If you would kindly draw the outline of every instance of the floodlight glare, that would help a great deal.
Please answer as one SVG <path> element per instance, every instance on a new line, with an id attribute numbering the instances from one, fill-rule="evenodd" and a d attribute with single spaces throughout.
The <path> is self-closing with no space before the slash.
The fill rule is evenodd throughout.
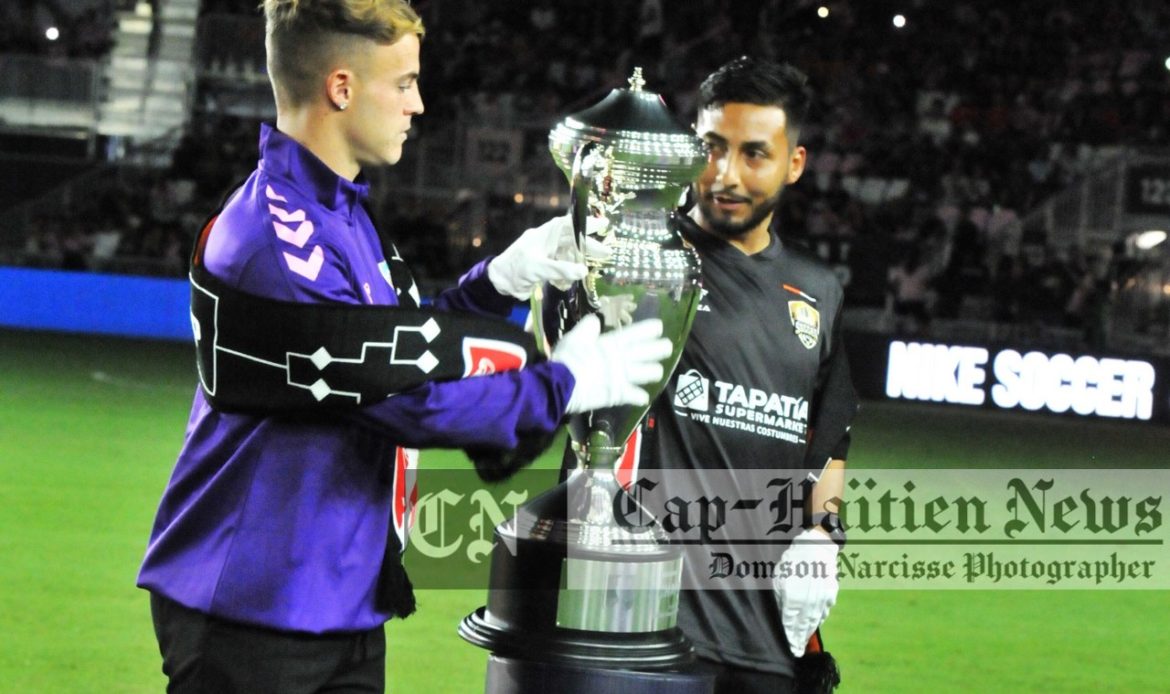
<path id="1" fill-rule="evenodd" d="M 906 24 L 906 20 L 905 16 L 901 14 L 898 14 L 894 16 L 892 21 L 894 26 L 899 29 L 903 28 Z"/>
<path id="2" fill-rule="evenodd" d="M 46 38 L 50 41 L 56 41 L 60 35 L 59 31 L 57 27 L 49 27 L 45 33 Z"/>
<path id="3" fill-rule="evenodd" d="M 830 9 L 826 6 L 820 6 L 817 11 L 818 16 L 823 19 L 828 18 L 830 14 Z"/>
<path id="4" fill-rule="evenodd" d="M 1149 230 L 1140 232 L 1135 235 L 1134 243 L 1135 247 L 1141 250 L 1149 250 L 1154 248 L 1166 241 L 1168 235 L 1166 231 L 1162 230 Z"/>

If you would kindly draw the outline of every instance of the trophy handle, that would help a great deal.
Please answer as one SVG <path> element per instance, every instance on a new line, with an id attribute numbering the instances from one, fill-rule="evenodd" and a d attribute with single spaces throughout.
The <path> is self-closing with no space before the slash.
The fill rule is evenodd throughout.
<path id="1" fill-rule="evenodd" d="M 538 350 L 546 357 L 550 355 L 554 341 L 588 312 L 580 307 L 579 288 L 571 288 L 565 295 L 549 287 L 536 286 L 530 299 L 530 318 Z M 592 181 L 592 168 L 586 164 L 587 157 L 599 145 L 589 142 L 580 148 L 574 159 L 570 180 L 570 214 L 574 230 L 574 239 L 578 250 L 583 256 L 585 251 L 585 238 L 587 234 L 587 220 L 590 213 L 589 203 Z M 548 329 L 550 316 L 546 315 L 546 303 L 550 299 L 555 307 L 563 304 L 566 314 L 553 317 L 557 335 L 551 335 Z M 549 289 L 554 296 L 548 297 Z"/>
<path id="2" fill-rule="evenodd" d="M 545 357 L 551 357 L 552 346 L 545 330 L 544 307 L 544 294 L 543 287 L 538 285 L 533 290 L 530 300 L 529 320 L 538 352 Z"/>
<path id="3" fill-rule="evenodd" d="M 578 150 L 574 159 L 570 180 L 570 194 L 571 214 L 578 251 L 583 254 L 585 250 L 585 239 L 587 232 L 587 218 L 590 213 L 589 206 L 589 199 L 592 183 L 592 167 L 587 167 L 586 162 L 587 158 L 598 145 L 593 142 L 588 142 Z"/>

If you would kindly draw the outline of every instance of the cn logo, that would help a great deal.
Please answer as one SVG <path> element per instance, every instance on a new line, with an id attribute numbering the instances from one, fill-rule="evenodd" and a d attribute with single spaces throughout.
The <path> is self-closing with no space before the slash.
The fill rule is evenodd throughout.
<path id="1" fill-rule="evenodd" d="M 697 371 L 692 369 L 679 375 L 676 382 L 676 389 L 674 400 L 674 406 L 705 412 L 709 410 L 709 380 Z"/>
<path id="2" fill-rule="evenodd" d="M 506 342 L 488 339 L 467 337 L 463 341 L 464 376 L 486 375 L 523 368 L 526 363 L 527 353 L 519 346 Z"/>

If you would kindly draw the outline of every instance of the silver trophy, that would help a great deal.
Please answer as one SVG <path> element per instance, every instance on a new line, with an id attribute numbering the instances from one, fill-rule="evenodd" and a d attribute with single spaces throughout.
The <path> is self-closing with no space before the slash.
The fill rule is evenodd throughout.
<path id="1" fill-rule="evenodd" d="M 487 606 L 466 617 L 459 629 L 464 638 L 502 657 L 573 663 L 596 668 L 675 669 L 690 661 L 693 650 L 676 626 L 683 553 L 620 484 L 614 467 L 649 406 L 621 406 L 571 416 L 568 428 L 577 465 L 566 481 L 520 508 L 516 516 L 497 528 Z M 587 277 L 564 291 L 549 286 L 535 293 L 531 307 L 536 334 L 548 349 L 586 314 L 599 314 L 604 331 L 647 318 L 660 318 L 675 348 L 664 364 L 663 381 L 646 386 L 653 402 L 672 374 L 695 316 L 701 292 L 698 256 L 670 221 L 690 183 L 704 168 L 708 152 L 703 142 L 673 118 L 659 95 L 646 91 L 639 67 L 625 89 L 615 89 L 596 105 L 563 119 L 549 134 L 552 157 L 569 179 L 574 227 L 589 270 Z M 604 217 L 608 222 L 591 234 L 606 253 L 592 256 L 585 242 L 588 216 Z"/>
<path id="2" fill-rule="evenodd" d="M 540 293 L 533 299 L 533 315 L 539 318 L 538 331 L 552 343 L 587 313 L 599 313 L 604 329 L 613 329 L 630 322 L 648 318 L 662 319 L 665 335 L 672 339 L 675 349 L 665 365 L 663 381 L 647 388 L 652 397 L 660 393 L 678 360 L 696 310 L 700 293 L 699 258 L 669 223 L 691 181 L 705 167 L 706 147 L 696 136 L 676 123 L 659 95 L 645 91 L 640 68 L 636 68 L 628 89 L 615 89 L 599 104 L 564 119 L 549 135 L 552 157 L 570 180 L 573 219 L 583 254 L 587 216 L 598 215 L 608 220 L 607 228 L 594 235 L 609 251 L 606 259 L 585 258 L 590 270 L 588 276 L 547 308 Z M 617 407 L 571 417 L 569 427 L 574 449 L 583 468 L 609 469 L 619 457 L 628 438 L 646 412 L 647 407 Z"/>

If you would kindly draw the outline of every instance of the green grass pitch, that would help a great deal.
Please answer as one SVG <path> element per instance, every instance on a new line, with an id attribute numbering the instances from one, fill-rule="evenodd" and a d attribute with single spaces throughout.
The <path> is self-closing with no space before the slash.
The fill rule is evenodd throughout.
<path id="1" fill-rule="evenodd" d="M 184 345 L 0 331 L 0 692 L 158 692 L 165 687 L 144 593 L 133 586 L 155 508 L 180 443 L 195 379 L 190 350 Z M 845 591 L 824 630 L 826 641 L 843 666 L 843 692 L 1168 692 L 1167 593 L 1154 591 Z M 855 427 L 851 467 L 1170 467 L 1170 428 L 891 404 L 867 403 Z M 454 632 L 459 619 L 484 601 L 484 590 L 425 590 L 419 596 L 420 611 L 412 619 L 389 624 L 388 682 L 391 693 L 481 692 L 486 653 L 463 642 Z M 457 453 L 424 453 L 424 466 L 459 465 Z"/>

